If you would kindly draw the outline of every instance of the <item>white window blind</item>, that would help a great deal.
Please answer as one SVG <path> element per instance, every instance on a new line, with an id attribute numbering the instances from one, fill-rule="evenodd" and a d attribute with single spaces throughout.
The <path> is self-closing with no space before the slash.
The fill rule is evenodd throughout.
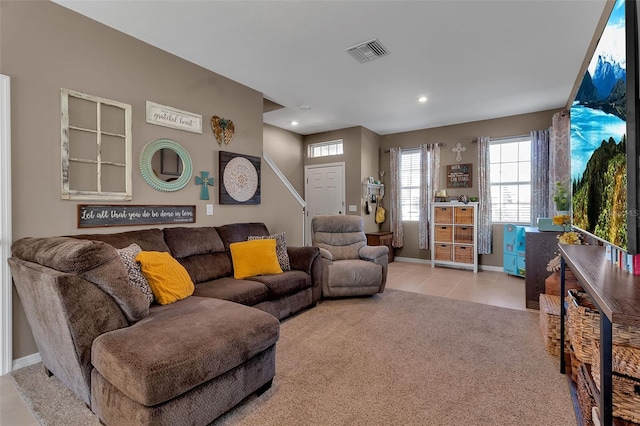
<path id="1" fill-rule="evenodd" d="M 420 182 L 420 150 L 412 150 L 410 151 L 403 151 L 401 155 L 401 219 L 404 221 L 419 221 Z"/>
<path id="2" fill-rule="evenodd" d="M 507 223 L 530 223 L 531 213 L 531 142 L 528 136 L 491 141 L 490 152 L 490 169 L 492 212 L 492 221 Z"/>

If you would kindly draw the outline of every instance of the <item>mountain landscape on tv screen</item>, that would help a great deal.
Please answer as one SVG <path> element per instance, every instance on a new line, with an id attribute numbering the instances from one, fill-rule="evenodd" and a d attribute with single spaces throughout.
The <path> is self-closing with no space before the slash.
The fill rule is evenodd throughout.
<path id="1" fill-rule="evenodd" d="M 624 54 L 624 1 L 617 1 L 592 60 L 584 76 L 571 109 L 571 160 L 573 225 L 590 233 L 623 249 L 627 249 L 627 223 L 626 219 L 627 197 L 626 151 L 626 62 Z"/>

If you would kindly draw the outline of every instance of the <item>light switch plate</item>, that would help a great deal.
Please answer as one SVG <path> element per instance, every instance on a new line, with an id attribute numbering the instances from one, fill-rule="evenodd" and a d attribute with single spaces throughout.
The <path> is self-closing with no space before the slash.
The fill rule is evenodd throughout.
<path id="1" fill-rule="evenodd" d="M 213 214 L 213 204 L 207 204 L 206 207 L 206 214 L 210 216 L 214 215 Z"/>
<path id="2" fill-rule="evenodd" d="M 357 206 L 355 205 L 349 205 L 349 211 L 352 212 L 356 212 L 357 210 Z"/>

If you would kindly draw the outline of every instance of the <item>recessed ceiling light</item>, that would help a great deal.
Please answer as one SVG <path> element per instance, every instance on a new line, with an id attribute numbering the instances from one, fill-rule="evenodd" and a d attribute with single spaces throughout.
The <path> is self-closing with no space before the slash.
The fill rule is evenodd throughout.
<path id="1" fill-rule="evenodd" d="M 302 110 L 309 110 L 310 108 L 310 106 L 308 105 L 300 105 L 299 109 Z"/>
<path id="2" fill-rule="evenodd" d="M 426 103 L 427 101 L 427 97 L 425 96 L 420 96 L 418 99 L 419 102 L 422 103 Z"/>
<path id="3" fill-rule="evenodd" d="M 297 126 L 299 124 L 298 121 L 296 121 L 294 120 L 289 123 L 293 126 Z"/>

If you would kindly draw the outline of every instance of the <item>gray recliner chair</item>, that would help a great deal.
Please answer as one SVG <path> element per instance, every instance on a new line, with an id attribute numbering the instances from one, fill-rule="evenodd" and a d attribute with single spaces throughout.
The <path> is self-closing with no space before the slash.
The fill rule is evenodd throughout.
<path id="1" fill-rule="evenodd" d="M 322 284 L 322 293 L 324 297 L 361 296 L 382 293 L 386 284 L 389 248 L 385 246 L 368 246 L 366 236 L 364 232 L 364 221 L 362 217 L 350 215 L 336 215 L 334 216 L 316 216 L 312 218 L 312 244 L 320 249 L 323 267 Z"/>

